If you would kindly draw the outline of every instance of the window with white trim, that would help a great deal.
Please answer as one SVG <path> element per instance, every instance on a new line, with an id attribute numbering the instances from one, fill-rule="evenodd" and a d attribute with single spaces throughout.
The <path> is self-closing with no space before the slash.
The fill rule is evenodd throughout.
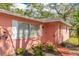
<path id="1" fill-rule="evenodd" d="M 40 28 L 40 26 L 26 23 L 21 22 L 14 20 L 13 19 L 12 26 L 13 30 L 12 28 L 13 32 L 12 39 L 26 39 L 34 37 L 38 37 L 39 36 L 39 32 L 38 32 Z"/>

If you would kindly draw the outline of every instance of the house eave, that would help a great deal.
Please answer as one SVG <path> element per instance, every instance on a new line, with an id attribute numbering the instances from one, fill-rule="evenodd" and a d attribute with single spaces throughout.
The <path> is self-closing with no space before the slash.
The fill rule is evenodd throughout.
<path id="1" fill-rule="evenodd" d="M 60 22 L 70 27 L 72 26 L 72 25 L 66 22 L 61 19 L 51 19 L 53 20 L 43 21 L 43 23 L 45 23 L 56 22 Z"/>
<path id="2" fill-rule="evenodd" d="M 37 19 L 31 18 L 30 18 L 26 16 L 24 16 L 20 14 L 15 13 L 8 11 L 1 9 L 0 8 L 0 13 L 2 13 L 14 16 L 23 18 L 28 19 L 34 21 L 41 22 L 43 22 Z"/>

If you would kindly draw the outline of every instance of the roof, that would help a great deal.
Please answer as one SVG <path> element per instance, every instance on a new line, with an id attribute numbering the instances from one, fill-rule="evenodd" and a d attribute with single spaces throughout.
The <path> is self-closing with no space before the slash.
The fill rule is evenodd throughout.
<path id="1" fill-rule="evenodd" d="M 19 17 L 31 20 L 40 22 L 44 23 L 53 22 L 61 22 L 65 24 L 66 25 L 71 26 L 71 25 L 62 19 L 51 19 L 43 20 L 45 19 L 40 20 L 38 19 L 30 18 L 26 16 L 24 16 L 20 14 L 14 13 L 6 10 L 0 9 L 0 13 L 3 13 L 11 15 L 18 17 Z"/>
<path id="2" fill-rule="evenodd" d="M 62 19 L 48 19 L 50 20 L 43 21 L 43 23 L 47 23 L 54 22 L 61 22 L 66 25 L 71 26 L 73 26 Z"/>
<path id="3" fill-rule="evenodd" d="M 20 14 L 19 14 L 9 11 L 1 9 L 0 8 L 0 13 L 3 13 L 11 15 L 18 17 L 29 19 L 35 21 L 37 21 L 42 22 L 40 20 L 32 18 L 26 17 L 28 16 L 24 16 Z"/>

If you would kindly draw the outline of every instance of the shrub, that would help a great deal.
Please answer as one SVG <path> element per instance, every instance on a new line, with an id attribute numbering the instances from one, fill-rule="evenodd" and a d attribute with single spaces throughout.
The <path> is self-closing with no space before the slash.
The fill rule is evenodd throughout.
<path id="1" fill-rule="evenodd" d="M 34 55 L 41 56 L 45 55 L 44 51 L 44 47 L 43 44 L 39 44 L 31 49 L 33 49 L 33 51 Z"/>
<path id="2" fill-rule="evenodd" d="M 26 49 L 24 48 L 18 48 L 16 52 L 18 55 L 25 55 L 26 53 Z"/>
<path id="3" fill-rule="evenodd" d="M 48 44 L 47 47 L 47 51 L 50 52 L 58 52 L 58 49 L 54 46 L 56 45 L 50 44 Z"/>

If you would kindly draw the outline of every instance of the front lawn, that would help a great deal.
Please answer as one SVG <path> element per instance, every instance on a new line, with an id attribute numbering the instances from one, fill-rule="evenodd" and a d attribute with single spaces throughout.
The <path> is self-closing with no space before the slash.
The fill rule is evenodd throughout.
<path id="1" fill-rule="evenodd" d="M 64 47 L 71 49 L 73 52 L 74 50 L 79 52 L 79 47 L 78 38 L 76 37 L 70 37 L 70 39 L 68 39 L 68 40 L 64 42 Z"/>
<path id="2" fill-rule="evenodd" d="M 78 45 L 78 38 L 76 37 L 69 37 L 71 38 L 67 40 L 66 43 L 69 43 L 76 46 Z"/>

